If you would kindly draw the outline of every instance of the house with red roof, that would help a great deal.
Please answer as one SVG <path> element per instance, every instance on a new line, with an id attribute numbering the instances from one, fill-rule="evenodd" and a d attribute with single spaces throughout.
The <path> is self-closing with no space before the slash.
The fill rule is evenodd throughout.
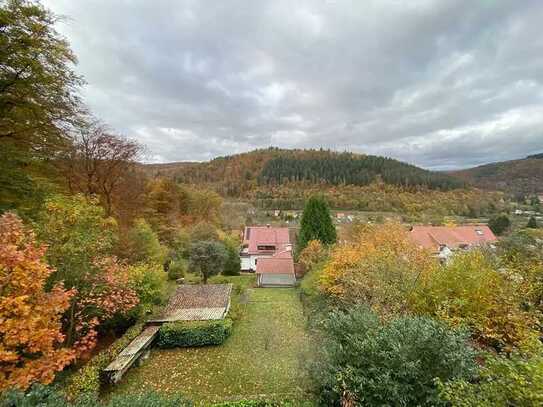
<path id="1" fill-rule="evenodd" d="M 497 240 L 497 238 L 487 225 L 461 225 L 459 226 L 413 226 L 409 234 L 410 239 L 419 246 L 429 250 L 438 258 L 445 260 L 451 256 L 455 251 L 462 250 L 468 250 L 475 247 L 492 246 Z"/>
<path id="2" fill-rule="evenodd" d="M 242 271 L 255 272 L 257 275 L 257 280 L 258 286 L 292 286 L 296 282 L 289 229 L 282 227 L 272 227 L 268 225 L 266 226 L 249 226 L 245 228 L 241 252 L 240 253 Z"/>

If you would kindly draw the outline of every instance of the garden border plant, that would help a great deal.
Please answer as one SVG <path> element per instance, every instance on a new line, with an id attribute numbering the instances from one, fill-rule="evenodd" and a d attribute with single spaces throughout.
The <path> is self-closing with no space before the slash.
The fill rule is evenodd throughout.
<path id="1" fill-rule="evenodd" d="M 101 351 L 70 377 L 64 391 L 69 400 L 73 400 L 77 399 L 84 395 L 91 395 L 96 397 L 99 395 L 101 386 L 104 382 L 104 378 L 102 374 L 103 369 L 116 358 L 127 345 L 140 334 L 144 324 L 143 322 L 139 322 L 128 329 L 123 335 L 107 348 Z"/>
<path id="2" fill-rule="evenodd" d="M 214 345 L 220 345 L 229 337 L 232 331 L 232 320 L 228 318 L 220 320 L 200 321 L 191 321 L 173 322 L 167 323 L 161 326 L 157 342 L 157 346 L 161 348 L 186 347 L 190 347 Z"/>

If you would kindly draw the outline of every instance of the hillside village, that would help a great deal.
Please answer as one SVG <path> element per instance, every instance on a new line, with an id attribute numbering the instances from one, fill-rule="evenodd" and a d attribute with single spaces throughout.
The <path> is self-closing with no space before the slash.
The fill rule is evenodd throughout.
<path id="1" fill-rule="evenodd" d="M 331 90 L 321 98 L 290 83 L 269 85 L 256 92 L 242 91 L 243 104 L 224 86 L 281 70 L 263 50 L 235 59 L 256 65 L 244 73 L 212 59 L 197 61 L 196 51 L 183 57 L 183 70 L 169 64 L 179 56 L 168 40 L 155 43 L 152 51 L 172 58 L 159 61 L 169 69 L 159 72 L 146 65 L 146 80 L 190 70 L 190 80 L 167 82 L 167 102 L 153 103 L 160 87 L 149 86 L 123 101 L 95 87 L 83 93 L 85 80 L 76 67 L 77 58 L 67 38 L 58 32 L 59 17 L 46 1 L 0 0 L 0 407 L 193 407 L 427 406 L 450 407 L 537 407 L 543 405 L 543 158 L 539 150 L 519 159 L 442 172 L 441 165 L 421 167 L 398 159 L 337 148 L 316 148 L 243 147 L 257 136 L 216 138 L 231 128 L 217 119 L 220 103 L 206 102 L 219 92 L 228 103 L 220 118 L 238 117 L 243 129 L 253 130 L 270 117 L 275 133 L 263 140 L 293 141 L 326 115 L 320 108 L 311 123 L 292 113 L 286 100 L 302 95 L 305 107 L 331 99 L 325 111 L 339 104 Z M 385 135 L 407 120 L 359 119 L 382 110 L 399 114 L 425 95 L 418 91 L 403 101 L 405 89 L 394 89 L 390 103 L 401 101 L 401 108 L 367 109 L 366 105 L 338 130 L 337 141 L 355 132 L 357 151 L 365 128 L 379 122 Z M 138 115 L 136 107 L 142 99 L 153 118 L 132 129 L 137 138 L 127 138 L 96 117 L 86 99 L 129 109 L 117 124 Z M 198 157 L 185 162 L 164 162 L 157 150 L 175 157 L 192 147 L 194 130 L 174 128 L 171 120 L 205 98 L 203 114 L 188 114 L 187 125 L 204 119 L 211 136 L 195 143 Z M 108 8 L 117 4 L 100 4 L 100 27 L 151 26 L 157 36 L 170 25 L 150 24 L 162 6 L 148 3 L 137 16 L 138 2 L 122 6 L 127 18 L 107 25 Z M 135 68 L 142 61 L 112 50 L 117 66 L 102 62 L 98 52 L 109 37 L 98 33 L 80 55 L 100 61 L 100 72 L 120 66 L 115 78 L 132 91 L 140 81 L 137 75 L 123 75 L 121 65 L 126 58 Z M 197 13 L 178 4 L 165 11 L 184 23 L 176 38 L 202 24 L 211 31 L 221 18 L 195 22 Z M 226 19 L 228 36 L 210 37 L 207 44 L 224 43 L 239 28 L 246 48 L 256 30 L 245 32 L 241 19 L 253 9 L 247 4 L 233 20 Z M 455 143 L 472 128 L 499 132 L 524 116 L 515 111 L 514 120 L 447 130 L 440 124 L 433 136 L 452 134 Z M 277 26 L 263 24 L 272 12 L 259 14 L 254 25 L 274 32 L 294 18 L 300 18 L 290 3 Z M 471 59 L 438 61 L 451 76 L 471 63 Z M 224 82 L 204 79 L 214 64 L 229 72 Z M 241 108 L 252 101 L 264 110 L 257 120 L 245 116 Z M 315 36 L 327 28 L 316 16 L 304 14 Z M 205 82 L 205 90 L 183 104 L 179 92 L 195 88 Z M 138 34 L 120 42 L 124 49 L 136 48 L 146 37 Z M 419 142 L 401 147 L 415 156 L 427 145 Z M 535 81 L 514 81 L 515 92 L 535 87 Z M 424 109 L 413 117 L 422 122 L 438 114 Z M 282 49 L 301 34 L 301 28 L 291 37 L 279 36 Z M 357 90 L 345 105 L 353 105 L 367 90 Z M 219 156 L 219 145 L 243 153 Z M 486 162 L 466 150 L 466 163 Z M 448 121 L 463 117 L 447 104 Z M 313 40 L 291 54 L 307 55 Z M 78 21 L 70 29 L 93 32 Z M 449 161 L 437 147 L 438 165 Z M 294 123 L 305 130 L 281 132 Z M 347 78 L 349 93 L 359 79 Z M 508 93 L 480 102 L 486 106 Z M 290 113 L 283 118 L 281 101 Z M 84 7 L 78 1 L 63 7 Z M 453 82 L 444 76 L 439 83 Z"/>

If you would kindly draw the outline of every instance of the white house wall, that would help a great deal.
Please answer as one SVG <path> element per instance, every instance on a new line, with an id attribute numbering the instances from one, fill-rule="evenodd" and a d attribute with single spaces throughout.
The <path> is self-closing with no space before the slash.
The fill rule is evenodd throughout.
<path id="1" fill-rule="evenodd" d="M 257 259 L 262 258 L 269 258 L 273 256 L 267 255 L 251 255 L 249 256 L 242 256 L 241 259 L 241 270 L 246 271 L 256 271 L 256 269 Z"/>
<path id="2" fill-rule="evenodd" d="M 250 257 L 246 256 L 242 256 L 241 259 L 241 270 L 246 271 L 250 270 L 251 268 L 251 264 Z"/>

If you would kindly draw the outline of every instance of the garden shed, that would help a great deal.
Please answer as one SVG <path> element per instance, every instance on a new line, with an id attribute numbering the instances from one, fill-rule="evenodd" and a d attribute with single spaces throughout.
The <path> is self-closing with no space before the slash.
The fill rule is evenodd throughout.
<path id="1" fill-rule="evenodd" d="M 256 272 L 257 276 L 257 285 L 260 287 L 291 287 L 295 285 L 296 279 L 293 260 L 289 251 L 282 255 L 281 253 L 273 257 L 259 259 Z"/>
<path id="2" fill-rule="evenodd" d="M 182 285 L 178 287 L 159 317 L 148 321 L 142 332 L 119 354 L 115 360 L 104 369 L 104 373 L 112 384 L 118 382 L 124 374 L 145 352 L 151 346 L 159 331 L 160 327 L 163 323 L 180 321 L 217 320 L 225 318 L 230 307 L 230 297 L 232 289 L 232 284 L 209 284 L 207 285 Z"/>

